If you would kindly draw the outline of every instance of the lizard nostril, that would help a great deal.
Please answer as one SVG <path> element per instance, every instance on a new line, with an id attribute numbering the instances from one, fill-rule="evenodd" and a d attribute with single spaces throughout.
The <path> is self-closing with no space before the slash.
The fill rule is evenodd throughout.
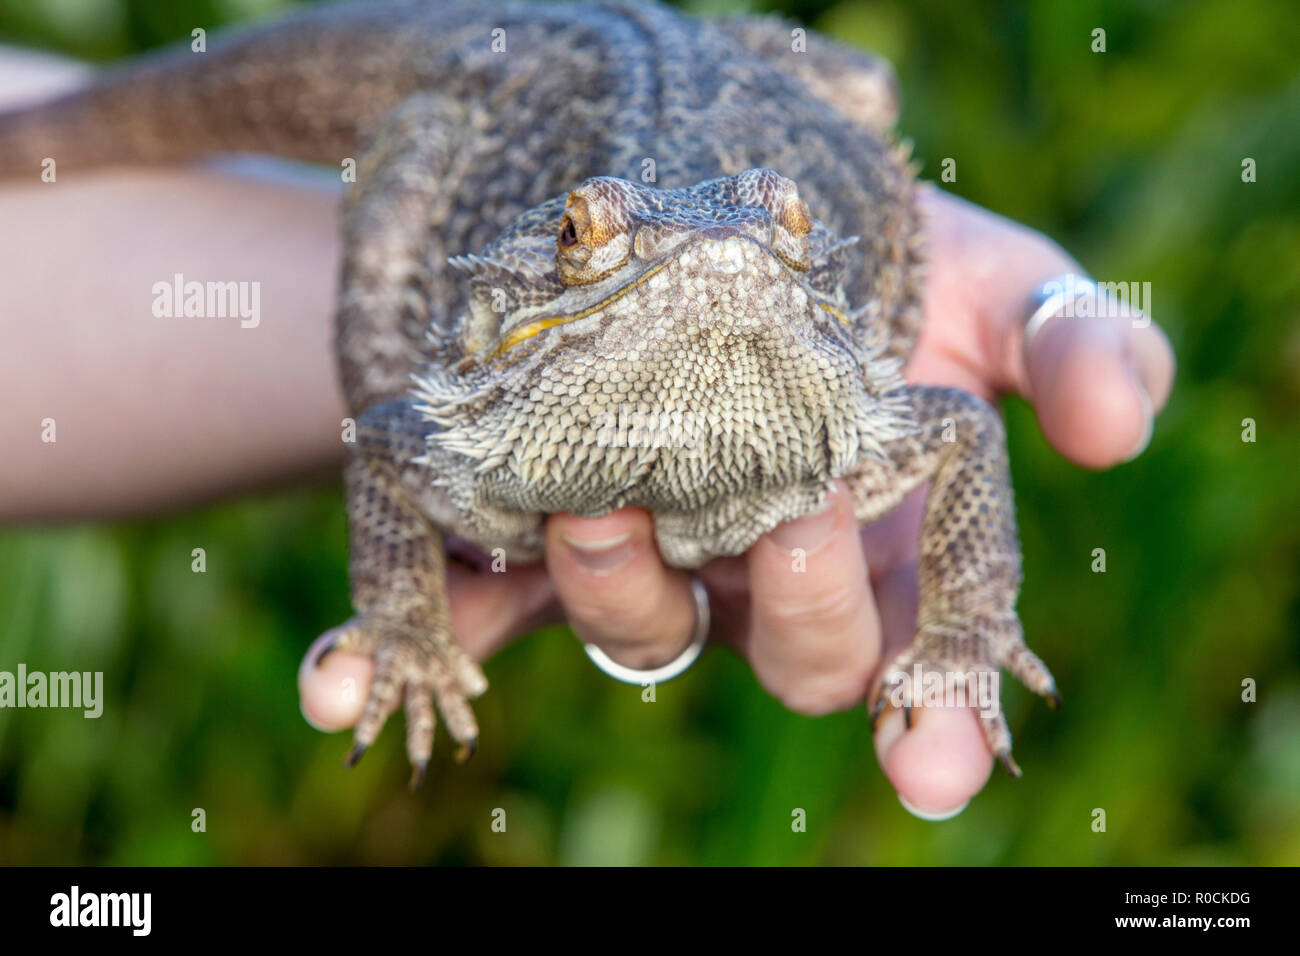
<path id="1" fill-rule="evenodd" d="M 577 245 L 578 240 L 575 226 L 572 218 L 566 215 L 564 218 L 559 239 L 559 243 L 562 248 L 571 248 Z"/>

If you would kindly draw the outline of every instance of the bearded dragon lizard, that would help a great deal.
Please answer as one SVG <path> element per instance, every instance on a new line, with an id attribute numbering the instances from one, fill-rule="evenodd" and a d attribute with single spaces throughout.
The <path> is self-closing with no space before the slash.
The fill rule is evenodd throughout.
<path id="1" fill-rule="evenodd" d="M 488 686 L 480 668 L 457 646 L 449 622 L 443 543 L 449 533 L 522 562 L 540 558 L 544 517 L 558 511 L 593 517 L 626 505 L 649 509 L 663 560 L 684 569 L 743 551 L 776 525 L 820 508 L 833 478 L 847 482 L 861 523 L 877 519 L 929 481 L 920 545 L 920 601 L 915 642 L 890 663 L 869 710 L 879 716 L 893 682 L 913 669 L 962 676 L 1008 669 L 1034 691 L 1055 700 L 1053 677 L 1025 644 L 1015 607 L 1022 572 L 1003 429 L 994 408 L 956 389 L 905 384 L 901 370 L 919 335 L 923 259 L 913 168 L 889 133 L 899 109 L 891 67 L 775 19 L 748 17 L 699 23 L 655 3 L 578 3 L 553 6 L 410 2 L 326 6 L 214 40 L 208 51 L 169 50 L 108 71 L 90 86 L 52 103 L 0 117 L 0 175 L 37 175 L 43 157 L 57 157 L 61 171 L 109 164 L 180 161 L 213 151 L 257 151 L 337 166 L 355 158 L 355 183 L 346 191 L 336 342 L 343 388 L 359 429 L 345 472 L 355 617 L 340 630 L 336 646 L 373 657 L 377 669 L 348 760 L 356 762 L 397 707 L 406 709 L 408 754 L 418 783 L 432 752 L 436 707 L 454 741 L 471 749 L 479 733 L 469 701 Z M 689 422 L 690 442 L 621 443 L 602 440 L 602 431 L 627 414 Z M 981 718 L 990 748 L 1014 775 L 1009 729 L 1001 712 Z"/>

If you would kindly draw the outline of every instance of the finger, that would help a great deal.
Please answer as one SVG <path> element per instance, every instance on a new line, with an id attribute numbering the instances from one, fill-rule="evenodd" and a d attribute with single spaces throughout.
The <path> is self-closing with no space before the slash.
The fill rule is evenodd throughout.
<path id="1" fill-rule="evenodd" d="M 905 730 L 903 712 L 896 709 L 888 711 L 880 720 L 875 736 L 875 747 L 882 770 L 896 790 L 905 808 L 923 819 L 947 819 L 960 813 L 989 778 L 993 762 L 975 711 L 965 707 L 917 707 L 911 711 L 911 729 Z"/>
<path id="2" fill-rule="evenodd" d="M 746 555 L 751 584 L 750 629 L 742 648 L 762 685 L 789 708 L 804 714 L 821 714 L 851 708 L 863 699 L 879 657 L 879 627 L 850 496 L 843 481 L 836 481 L 825 510 L 781 525 L 754 544 Z"/>
<path id="3" fill-rule="evenodd" d="M 1172 351 L 1162 332 L 1156 326 L 1134 327 L 1135 314 L 1117 303 L 1106 318 L 1058 317 L 1047 320 L 1031 338 L 1026 349 L 1027 396 L 1033 401 L 1043 433 L 1063 454 L 1082 465 L 1099 468 L 1130 460 L 1144 451 L 1152 435 L 1155 414 L 1164 406 L 1172 383 L 1174 365 Z"/>
<path id="4" fill-rule="evenodd" d="M 448 586 L 452 629 L 458 644 L 476 660 L 483 661 L 511 640 L 554 616 L 549 607 L 555 598 L 545 570 L 539 566 L 523 566 L 499 573 L 476 573 L 453 562 L 448 565 Z M 301 710 L 306 721 L 318 730 L 330 732 L 354 726 L 360 718 L 375 672 L 374 663 L 364 655 L 333 649 L 343 630 L 335 627 L 318 638 L 305 653 L 298 675 Z"/>
<path id="5" fill-rule="evenodd" d="M 581 639 L 596 646 L 617 663 L 637 670 L 657 667 L 676 659 L 690 643 L 695 629 L 695 605 L 686 573 L 667 568 L 660 558 L 653 538 L 651 518 L 645 510 L 628 508 L 594 519 L 582 519 L 569 515 L 554 515 L 548 520 L 546 530 L 546 564 L 567 618 Z"/>
<path id="6" fill-rule="evenodd" d="M 545 568 L 539 564 L 508 567 L 504 570 L 477 572 L 455 562 L 448 562 L 447 582 L 452 628 L 457 644 L 477 661 L 485 661 L 510 642 L 559 617 L 555 593 Z"/>
<path id="7" fill-rule="evenodd" d="M 375 670 L 374 664 L 368 657 L 344 651 L 330 652 L 342 629 L 336 628 L 326 632 L 314 641 L 305 654 L 298 673 L 301 712 L 309 724 L 318 730 L 332 732 L 354 726 L 360 718 Z"/>
<path id="8" fill-rule="evenodd" d="M 875 750 L 883 772 L 898 792 L 903 806 L 916 816 L 931 820 L 947 819 L 961 812 L 988 780 L 993 760 L 975 711 L 968 708 L 918 707 L 912 709 L 908 730 L 901 710 L 889 709 L 878 722 L 874 737 Z M 876 595 L 883 627 L 884 660 L 890 660 L 913 641 L 918 599 L 917 570 L 915 563 L 894 566 L 875 578 Z"/>
<path id="9" fill-rule="evenodd" d="M 1046 438 L 1066 457 L 1090 467 L 1103 467 L 1125 460 L 1141 450 L 1153 416 L 1163 407 L 1172 385 L 1175 363 L 1167 337 L 1150 319 L 1116 306 L 1104 319 L 1048 320 L 1025 348 L 1023 332 L 1034 294 L 1046 280 L 1068 274 L 1083 276 L 1083 269 L 1055 243 L 1034 231 L 931 187 L 922 188 L 918 196 L 927 219 L 928 255 L 933 264 L 926 290 L 927 328 L 909 375 L 917 380 L 945 381 L 989 397 L 989 392 L 1017 391 L 1035 404 Z"/>

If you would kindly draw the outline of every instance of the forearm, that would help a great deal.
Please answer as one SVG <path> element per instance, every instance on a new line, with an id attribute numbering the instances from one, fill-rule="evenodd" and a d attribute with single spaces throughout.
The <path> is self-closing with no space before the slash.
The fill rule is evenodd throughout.
<path id="1" fill-rule="evenodd" d="M 337 193 L 326 186 L 273 183 L 210 169 L 177 168 L 60 175 L 46 183 L 34 168 L 30 180 L 0 183 L 0 382 L 0 520 L 111 515 L 152 511 L 328 468 L 341 460 L 340 422 L 344 414 L 332 354 L 332 316 L 337 264 Z M 178 272 L 188 281 L 259 283 L 260 313 L 256 328 L 236 317 L 157 317 L 154 283 L 171 283 Z M 5 106 L 74 84 L 82 71 L 70 64 L 0 51 Z"/>
<path id="2" fill-rule="evenodd" d="M 50 184 L 6 184 L 0 191 L 0 258 L 4 274 L 0 298 L 0 446 L 6 450 L 0 488 L 0 518 L 100 515 L 152 510 L 327 467 L 341 458 L 340 420 L 344 415 L 331 352 L 332 304 L 337 256 L 334 197 L 326 191 L 266 184 L 199 170 L 123 171 Z M 153 287 L 180 272 L 188 281 L 259 282 L 260 316 L 256 327 L 244 327 L 238 317 L 155 317 Z"/>

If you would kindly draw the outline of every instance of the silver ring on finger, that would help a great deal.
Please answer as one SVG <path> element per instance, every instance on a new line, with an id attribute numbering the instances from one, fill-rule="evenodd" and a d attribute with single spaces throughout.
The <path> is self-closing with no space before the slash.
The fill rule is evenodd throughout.
<path id="1" fill-rule="evenodd" d="M 693 576 L 690 581 L 695 607 L 695 626 L 691 641 L 684 651 L 671 661 L 657 668 L 641 670 L 618 664 L 596 645 L 585 642 L 584 648 L 588 656 L 601 671 L 619 681 L 640 686 L 665 682 L 679 676 L 692 666 L 706 646 L 711 620 L 709 598 L 703 583 Z"/>
<path id="2" fill-rule="evenodd" d="M 1050 278 L 1039 286 L 1030 298 L 1023 326 L 1022 350 L 1026 357 L 1031 340 L 1046 323 L 1053 318 L 1065 316 L 1071 317 L 1082 316 L 1075 308 L 1077 303 L 1086 298 L 1095 304 L 1098 290 L 1096 283 L 1085 276 L 1068 273 Z"/>

